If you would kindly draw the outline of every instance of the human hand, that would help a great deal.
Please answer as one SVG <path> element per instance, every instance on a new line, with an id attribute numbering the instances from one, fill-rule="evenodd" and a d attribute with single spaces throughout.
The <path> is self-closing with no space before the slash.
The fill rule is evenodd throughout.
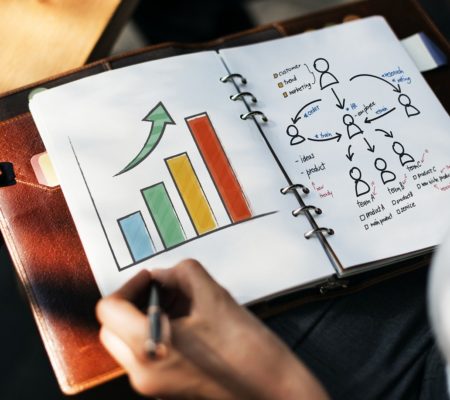
<path id="1" fill-rule="evenodd" d="M 142 271 L 115 293 L 99 301 L 96 313 L 101 324 L 100 338 L 105 347 L 129 375 L 132 386 L 140 393 L 149 396 L 190 399 L 287 399 L 327 399 L 325 391 L 309 371 L 273 333 L 243 307 L 239 306 L 223 288 L 214 281 L 200 264 L 193 260 L 186 260 L 172 268 L 150 271 Z M 165 312 L 162 321 L 162 344 L 158 347 L 156 360 L 149 359 L 145 346 L 148 339 L 149 326 L 147 317 L 136 305 L 141 297 L 147 293 L 152 278 L 161 283 L 162 289 L 162 306 Z"/>

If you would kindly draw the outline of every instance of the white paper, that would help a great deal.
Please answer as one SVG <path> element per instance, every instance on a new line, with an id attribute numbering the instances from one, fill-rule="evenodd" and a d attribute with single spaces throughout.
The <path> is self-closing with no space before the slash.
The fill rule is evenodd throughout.
<path id="1" fill-rule="evenodd" d="M 324 211 L 316 219 L 318 224 L 335 230 L 329 241 L 344 266 L 349 267 L 406 253 L 438 244 L 445 230 L 450 212 L 450 130 L 449 117 L 383 18 L 373 17 L 270 42 L 220 51 L 230 71 L 242 73 L 249 81 L 246 89 L 259 98 L 255 108 L 263 111 L 269 119 L 263 130 L 292 181 L 308 185 L 314 190 L 307 200 Z"/>
<path id="2" fill-rule="evenodd" d="M 333 270 L 317 240 L 304 241 L 302 233 L 311 228 L 303 218 L 294 219 L 290 213 L 298 204 L 292 195 L 283 196 L 279 190 L 286 182 L 256 127 L 243 121 L 238 116 L 245 111 L 242 101 L 233 102 L 229 98 L 235 91 L 233 85 L 219 81 L 226 71 L 218 55 L 212 51 L 144 63 L 100 74 L 39 93 L 31 101 L 30 108 L 53 163 L 95 277 L 102 294 L 110 293 L 142 268 L 169 267 L 187 257 L 197 258 L 240 302 L 248 302 L 298 285 L 312 282 L 332 274 Z M 231 220 L 184 119 L 204 112 L 208 114 L 251 209 L 252 219 L 230 226 Z M 198 238 L 189 214 L 163 159 L 184 152 L 188 155 L 220 229 Z M 165 249 L 157 224 L 150 214 L 140 190 L 160 182 L 164 183 L 187 240 L 176 247 Z M 118 222 L 121 218 L 140 211 L 156 254 L 141 261 L 133 259 L 129 241 L 122 233 Z M 156 132 L 156 123 L 144 119 L 160 101 L 175 124 L 166 124 L 157 147 L 139 163 L 125 172 L 120 173 L 140 151 L 148 138 Z"/>

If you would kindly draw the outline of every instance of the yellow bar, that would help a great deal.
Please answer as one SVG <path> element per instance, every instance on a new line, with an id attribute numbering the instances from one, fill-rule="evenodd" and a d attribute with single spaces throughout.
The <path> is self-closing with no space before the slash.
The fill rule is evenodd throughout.
<path id="1" fill-rule="evenodd" d="M 196 231 L 200 235 L 217 228 L 217 224 L 215 218 L 191 163 L 187 153 L 184 153 L 165 160 L 171 174 Z"/>

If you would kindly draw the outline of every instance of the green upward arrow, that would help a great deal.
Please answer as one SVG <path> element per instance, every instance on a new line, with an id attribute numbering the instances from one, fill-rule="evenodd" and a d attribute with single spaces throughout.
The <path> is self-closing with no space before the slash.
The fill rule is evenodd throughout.
<path id="1" fill-rule="evenodd" d="M 160 141 L 165 130 L 166 125 L 175 123 L 167 111 L 162 102 L 159 102 L 143 119 L 143 121 L 152 122 L 152 126 L 148 137 L 143 147 L 133 160 L 128 165 L 115 175 L 116 176 L 132 169 L 142 162 L 154 149 Z"/>

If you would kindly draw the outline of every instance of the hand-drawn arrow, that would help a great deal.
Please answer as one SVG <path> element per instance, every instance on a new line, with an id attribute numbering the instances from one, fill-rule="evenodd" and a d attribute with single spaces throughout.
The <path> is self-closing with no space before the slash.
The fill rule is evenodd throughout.
<path id="1" fill-rule="evenodd" d="M 394 92 L 401 93 L 401 89 L 400 84 L 395 85 L 388 81 L 378 76 L 369 74 L 359 74 L 350 78 L 350 82 L 351 81 L 356 78 L 361 77 L 370 77 L 378 79 L 388 84 L 392 87 Z"/>
<path id="2" fill-rule="evenodd" d="M 152 122 L 151 130 L 143 147 L 133 160 L 124 168 L 114 176 L 116 176 L 132 169 L 142 162 L 155 149 L 162 137 L 166 127 L 166 125 L 171 124 L 175 125 L 175 123 L 167 111 L 162 102 L 159 102 L 143 119 L 142 121 Z"/>
<path id="3" fill-rule="evenodd" d="M 388 132 L 384 130 L 380 129 L 375 129 L 375 131 L 379 131 L 385 133 L 385 135 L 384 136 L 389 138 L 393 138 L 393 136 L 392 131 Z"/>
<path id="4" fill-rule="evenodd" d="M 366 143 L 368 147 L 367 150 L 373 153 L 374 153 L 375 149 L 375 145 L 373 146 L 371 146 L 369 142 L 368 142 L 366 138 L 364 138 L 364 140 Z"/>
<path id="5" fill-rule="evenodd" d="M 317 99 L 317 100 L 312 101 L 301 108 L 297 113 L 294 118 L 291 118 L 292 122 L 295 124 L 301 119 L 301 115 L 300 115 L 303 110 L 312 104 L 317 102 L 321 101 L 321 99 Z"/>
<path id="6" fill-rule="evenodd" d="M 349 161 L 352 161 L 354 154 L 353 152 L 350 152 L 352 145 L 349 145 L 348 150 L 346 156 Z"/>
<path id="7" fill-rule="evenodd" d="M 364 121 L 364 122 L 368 124 L 369 124 L 374 121 L 387 115 L 395 110 L 396 109 L 395 107 L 385 113 L 378 116 L 374 118 L 370 119 L 367 116 Z"/>
<path id="8" fill-rule="evenodd" d="M 345 106 L 345 98 L 344 98 L 341 103 L 341 101 L 337 95 L 333 88 L 331 88 L 332 91 L 336 98 L 338 102 L 339 103 L 335 105 L 340 109 L 343 110 Z"/>
<path id="9" fill-rule="evenodd" d="M 336 140 L 336 138 L 338 143 L 343 135 L 337 132 L 336 131 L 336 136 L 329 137 L 324 139 L 318 139 L 308 138 L 308 140 L 318 142 L 323 142 L 325 141 Z"/>

